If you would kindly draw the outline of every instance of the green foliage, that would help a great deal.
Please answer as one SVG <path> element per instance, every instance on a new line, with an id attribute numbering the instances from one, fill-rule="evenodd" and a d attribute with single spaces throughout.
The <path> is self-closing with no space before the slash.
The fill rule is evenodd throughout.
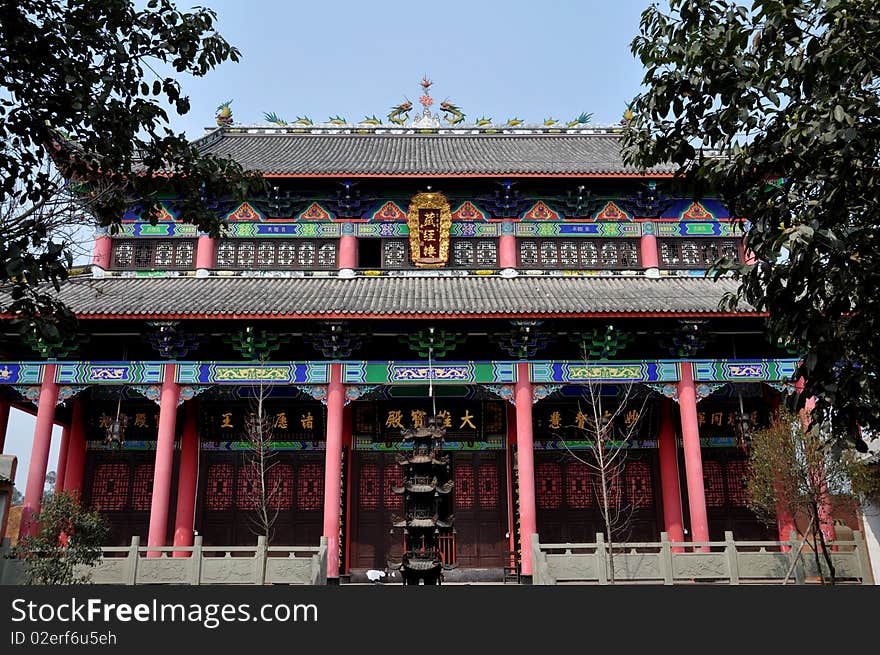
<path id="1" fill-rule="evenodd" d="M 79 574 L 76 569 L 83 566 L 94 566 L 101 557 L 101 547 L 108 531 L 105 521 L 98 512 L 84 509 L 76 498 L 67 492 L 62 492 L 45 499 L 40 513 L 34 517 L 40 526 L 38 534 L 21 539 L 13 550 L 13 554 L 25 561 L 29 584 L 70 584 L 88 581 L 88 574 Z"/>
<path id="2" fill-rule="evenodd" d="M 876 504 L 880 504 L 880 462 L 867 460 L 854 453 L 850 452 L 844 455 L 847 461 L 851 479 L 853 493 L 862 501 Z"/>
<path id="3" fill-rule="evenodd" d="M 71 316 L 37 286 L 48 281 L 57 289 L 73 262 L 64 243 L 54 241 L 42 213 L 61 192 L 53 169 L 74 181 L 76 190 L 94 189 L 83 197 L 97 225 L 114 228 L 128 209 L 135 208 L 145 218 L 156 221 L 158 175 L 162 175 L 162 191 L 178 199 L 174 208 L 179 218 L 216 237 L 221 233 L 223 202 L 241 199 L 261 188 L 262 180 L 231 161 L 204 155 L 169 128 L 168 106 L 181 116 L 190 110 L 189 100 L 174 77 L 160 77 L 154 70 L 157 63 L 173 69 L 177 75 L 201 76 L 225 61 L 238 61 L 240 53 L 215 31 L 215 12 L 202 8 L 180 12 L 172 0 L 150 0 L 142 10 L 131 0 L 60 1 L 24 0 L 5 4 L 0 16 L 0 81 L 0 199 L 15 211 L 3 217 L 0 245 L 0 284 L 12 283 L 10 305 L 2 309 L 27 317 L 39 314 L 49 319 L 49 327 L 38 326 L 50 340 Z"/>
<path id="4" fill-rule="evenodd" d="M 684 189 L 697 197 L 709 189 L 720 192 L 734 215 L 751 221 L 745 244 L 758 258 L 755 266 L 719 262 L 714 274 L 731 271 L 742 281 L 738 295 L 725 298 L 728 306 L 743 298 L 759 310 L 771 312 L 768 322 L 771 342 L 783 341 L 805 356 L 797 375 L 806 378 L 805 393 L 798 398 L 816 397 L 813 423 L 832 428 L 837 439 L 866 450 L 858 428 L 877 428 L 880 421 L 880 304 L 876 293 L 880 274 L 880 250 L 877 243 L 880 201 L 880 14 L 876 0 L 753 0 L 751 8 L 720 0 L 672 0 L 670 15 L 653 5 L 643 13 L 639 33 L 631 48 L 647 69 L 643 81 L 648 90 L 635 98 L 624 138 L 625 160 L 645 168 L 664 161 L 676 163 Z"/>

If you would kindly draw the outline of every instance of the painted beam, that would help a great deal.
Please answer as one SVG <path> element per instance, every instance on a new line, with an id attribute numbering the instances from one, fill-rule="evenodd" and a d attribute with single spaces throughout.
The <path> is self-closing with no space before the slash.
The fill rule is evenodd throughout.
<path id="1" fill-rule="evenodd" d="M 427 361 L 350 361 L 340 362 L 344 385 L 421 385 L 430 382 L 437 385 L 488 384 L 514 384 L 517 361 L 441 361 L 429 366 Z M 185 385 L 240 385 L 250 383 L 285 385 L 328 385 L 331 362 L 325 361 L 271 361 L 264 364 L 228 361 L 177 362 L 175 383 Z M 584 384 L 589 382 L 606 383 L 674 383 L 680 380 L 681 360 L 582 361 L 568 360 L 527 361 L 531 383 L 539 384 Z M 163 383 L 163 365 L 169 362 L 155 361 L 98 361 L 94 362 L 57 362 L 54 382 L 60 385 L 154 385 Z M 697 359 L 692 361 L 695 383 L 754 382 L 782 382 L 791 380 L 799 364 L 798 359 Z M 40 385 L 43 378 L 43 369 L 48 362 L 0 362 L 0 385 Z"/>

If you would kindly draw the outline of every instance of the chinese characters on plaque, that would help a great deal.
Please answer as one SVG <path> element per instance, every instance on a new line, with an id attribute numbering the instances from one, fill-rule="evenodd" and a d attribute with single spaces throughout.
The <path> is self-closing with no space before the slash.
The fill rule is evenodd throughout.
<path id="1" fill-rule="evenodd" d="M 451 225 L 451 211 L 447 199 L 440 193 L 427 192 L 418 194 L 412 198 L 407 218 L 410 241 L 411 260 L 415 266 L 429 268 L 443 266 L 448 260 Z"/>
<path id="2" fill-rule="evenodd" d="M 402 430 L 413 428 L 425 427 L 433 411 L 430 405 L 403 401 L 397 403 L 359 403 L 354 406 L 353 423 L 353 430 L 356 435 L 364 437 L 368 436 L 380 441 L 395 441 L 400 439 Z M 446 401 L 443 406 L 438 407 L 437 414 L 441 418 L 449 439 L 477 440 L 505 434 L 505 406 L 500 402 L 493 401 L 473 402 L 452 402 Z"/>

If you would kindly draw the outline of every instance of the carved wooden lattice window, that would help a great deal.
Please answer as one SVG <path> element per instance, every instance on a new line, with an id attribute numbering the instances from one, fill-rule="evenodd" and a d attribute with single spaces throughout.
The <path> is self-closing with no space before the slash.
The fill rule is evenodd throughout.
<path id="1" fill-rule="evenodd" d="M 658 239 L 659 253 L 659 263 L 662 268 L 706 269 L 721 257 L 728 257 L 735 261 L 740 261 L 740 241 L 736 239 L 715 238 L 711 239 L 682 238 L 678 239 Z"/>
<path id="2" fill-rule="evenodd" d="M 594 495 L 592 485 L 592 475 L 586 464 L 580 462 L 568 464 L 566 474 L 566 501 L 569 508 L 576 509 L 581 509 L 588 508 L 593 506 Z"/>
<path id="3" fill-rule="evenodd" d="M 114 239 L 112 243 L 112 260 L 111 269 L 116 270 L 185 270 L 194 268 L 195 247 L 195 240 L 185 239 L 134 239 L 120 240 Z"/>
<path id="4" fill-rule="evenodd" d="M 359 505 L 361 510 L 374 510 L 378 508 L 379 504 L 381 491 L 380 482 L 380 473 L 378 464 L 369 463 L 361 465 L 359 475 Z"/>
<path id="5" fill-rule="evenodd" d="M 632 269 L 641 267 L 638 242 L 632 239 L 553 239 L 522 239 L 518 241 L 519 257 L 519 266 L 524 268 L 563 269 Z"/>
<path id="6" fill-rule="evenodd" d="M 143 463 L 135 466 L 134 470 L 131 499 L 131 509 L 134 511 L 148 511 L 151 509 L 154 472 L 154 463 Z"/>
<path id="7" fill-rule="evenodd" d="M 490 239 L 451 239 L 451 255 L 448 267 L 453 268 L 474 269 L 472 268 L 492 268 L 497 266 L 497 241 Z"/>
<path id="8" fill-rule="evenodd" d="M 631 462 L 626 465 L 625 471 L 627 502 L 631 507 L 640 509 L 653 507 L 654 503 L 653 481 L 652 470 L 650 466 L 643 462 Z"/>
<path id="9" fill-rule="evenodd" d="M 233 478 L 234 472 L 233 465 L 228 463 L 223 464 L 213 464 L 208 467 L 206 478 L 206 482 L 205 505 L 208 510 L 226 510 L 231 509 L 232 505 Z"/>
<path id="10" fill-rule="evenodd" d="M 125 510 L 127 506 L 130 480 L 130 468 L 127 463 L 115 462 L 98 464 L 95 468 L 93 476 L 90 497 L 92 505 L 96 510 L 104 512 L 121 511 Z"/>
<path id="11" fill-rule="evenodd" d="M 478 474 L 480 497 L 480 506 L 484 509 L 491 509 L 497 507 L 499 500 L 499 474 L 497 465 L 494 463 L 483 463 L 479 465 Z"/>
<path id="12" fill-rule="evenodd" d="M 703 460 L 703 475 L 706 503 L 707 507 L 723 507 L 725 504 L 725 488 L 721 462 L 713 460 Z"/>
<path id="13" fill-rule="evenodd" d="M 547 510 L 558 509 L 562 506 L 562 478 L 561 464 L 554 462 L 542 462 L 536 465 L 535 475 L 536 497 L 538 508 Z"/>
<path id="14" fill-rule="evenodd" d="M 236 508 L 243 510 L 256 510 L 259 506 L 259 501 L 260 491 L 258 485 L 258 478 L 256 468 L 248 463 L 245 463 L 238 471 L 236 483 Z"/>
<path id="15" fill-rule="evenodd" d="M 475 503 L 474 474 L 473 467 L 468 465 L 463 465 L 455 467 L 454 475 L 455 505 L 457 510 L 473 510 Z"/>
<path id="16" fill-rule="evenodd" d="M 384 507 L 389 510 L 402 510 L 403 504 L 403 495 L 392 492 L 392 487 L 399 487 L 403 485 L 403 468 L 394 462 L 387 462 L 384 471 Z"/>
<path id="17" fill-rule="evenodd" d="M 294 477 L 292 465 L 276 463 L 271 466 L 267 476 L 267 487 L 270 493 L 269 505 L 274 510 L 290 510 L 293 506 Z"/>
<path id="18" fill-rule="evenodd" d="M 382 242 L 382 252 L 381 265 L 383 269 L 395 269 L 410 268 L 411 264 L 409 254 L 409 247 L 407 242 L 402 240 L 386 240 Z"/>
<path id="19" fill-rule="evenodd" d="M 299 270 L 334 269 L 337 265 L 337 243 L 333 240 L 291 239 L 275 240 L 228 239 L 220 241 L 217 248 L 216 267 L 220 269 L 239 270 L 277 270 L 282 269 Z"/>
<path id="20" fill-rule="evenodd" d="M 450 251 L 447 267 L 464 269 L 491 268 L 497 267 L 498 257 L 498 248 L 497 241 L 493 239 L 457 238 L 450 240 Z M 393 239 L 382 241 L 382 269 L 404 269 L 413 268 L 410 256 L 409 241 Z"/>
<path id="21" fill-rule="evenodd" d="M 748 463 L 743 460 L 730 460 L 726 462 L 725 470 L 726 476 L 726 485 L 729 504 L 734 506 L 743 507 L 747 506 L 747 492 L 746 483 L 748 475 Z"/>
<path id="22" fill-rule="evenodd" d="M 323 497 L 324 473 L 322 464 L 311 463 L 299 466 L 297 484 L 296 505 L 298 510 L 314 511 L 323 509 Z"/>

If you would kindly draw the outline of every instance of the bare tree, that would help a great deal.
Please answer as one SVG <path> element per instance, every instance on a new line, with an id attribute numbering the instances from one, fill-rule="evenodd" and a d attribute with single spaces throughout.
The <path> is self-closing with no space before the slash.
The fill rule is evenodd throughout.
<path id="1" fill-rule="evenodd" d="M 829 503 L 831 496 L 851 496 L 852 459 L 833 452 L 828 436 L 820 427 L 814 425 L 806 430 L 800 416 L 782 409 L 772 416 L 769 426 L 750 435 L 750 464 L 747 485 L 749 507 L 768 525 L 775 524 L 777 511 L 783 511 L 794 518 L 795 527 L 802 540 L 811 547 L 819 575 L 830 584 L 834 584 L 836 573 L 823 530 L 829 519 L 821 509 Z M 806 529 L 799 525 L 808 517 Z M 821 563 L 820 554 L 825 563 L 826 575 Z"/>
<path id="2" fill-rule="evenodd" d="M 271 541 L 274 526 L 279 513 L 277 500 L 283 489 L 273 474 L 277 465 L 275 451 L 272 447 L 275 417 L 267 413 L 265 402 L 269 394 L 266 386 L 261 384 L 253 388 L 255 395 L 251 402 L 251 411 L 245 420 L 245 434 L 248 445 L 248 455 L 245 463 L 249 484 L 249 504 L 254 511 L 250 517 L 252 532 L 258 536 L 265 536 L 267 542 Z"/>
<path id="3" fill-rule="evenodd" d="M 96 222 L 93 209 L 111 195 L 124 193 L 117 183 L 95 180 L 86 185 L 68 181 L 52 164 L 45 164 L 39 172 L 44 181 L 45 194 L 35 201 L 17 187 L 15 192 L 0 197 L 0 309 L 10 314 L 22 334 L 33 333 L 53 341 L 61 334 L 73 332 L 73 317 L 53 293 L 79 267 L 89 263 Z"/>
<path id="4" fill-rule="evenodd" d="M 625 541 L 635 507 L 630 501 L 624 502 L 625 470 L 629 444 L 636 433 L 647 401 L 647 394 L 637 399 L 633 384 L 623 385 L 614 402 L 603 401 L 600 384 L 590 382 L 585 385 L 584 401 L 579 403 L 576 424 L 573 428 L 581 440 L 588 442 L 592 457 L 581 457 L 565 445 L 570 455 L 591 470 L 592 490 L 602 518 L 608 547 L 608 579 L 611 584 L 615 583 L 614 546 L 619 537 Z"/>

